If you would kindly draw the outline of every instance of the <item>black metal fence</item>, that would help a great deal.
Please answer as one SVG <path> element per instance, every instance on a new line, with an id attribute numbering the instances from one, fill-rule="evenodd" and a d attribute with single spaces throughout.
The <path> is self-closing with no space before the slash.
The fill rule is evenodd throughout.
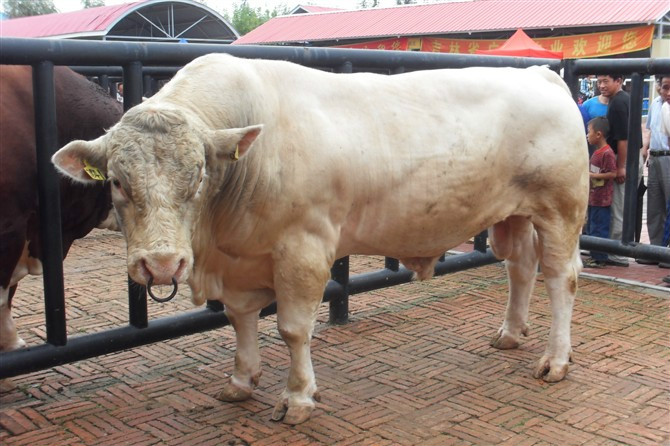
<path id="1" fill-rule="evenodd" d="M 339 72 L 371 71 L 392 74 L 416 70 L 446 68 L 547 65 L 557 72 L 563 67 L 561 62 L 553 59 L 508 58 L 495 56 L 293 47 L 230 46 L 224 45 L 105 42 L 0 38 L 0 64 L 32 65 L 33 69 L 40 217 L 40 235 L 42 242 L 47 343 L 0 355 L 0 379 L 184 335 L 201 332 L 230 324 L 219 301 L 209 301 L 206 309 L 149 321 L 145 289 L 129 281 L 129 325 L 93 334 L 68 338 L 66 334 L 59 199 L 56 173 L 50 162 L 51 155 L 57 150 L 53 72 L 54 65 L 69 65 L 84 74 L 99 76 L 103 83 L 109 81 L 109 76 L 121 77 L 124 84 L 124 109 L 138 104 L 151 84 L 152 78 L 169 76 L 175 69 L 202 55 L 215 52 L 229 53 L 238 57 L 286 60 L 315 68 Z M 325 290 L 324 301 L 330 302 L 330 323 L 346 323 L 348 314 L 348 297 L 354 294 L 410 282 L 413 273 L 400 266 L 396 259 L 386 258 L 385 269 L 349 277 L 349 259 L 345 258 L 336 261 L 332 269 L 332 279 Z M 589 60 L 566 63 L 565 77 L 572 90 L 577 91 L 578 75 L 605 72 L 635 73 L 633 87 L 634 100 L 631 127 L 639 129 L 641 105 L 641 75 L 670 72 L 670 60 L 625 59 L 621 60 Z M 582 247 L 645 259 L 670 262 L 670 249 L 633 243 L 631 224 L 636 203 L 627 196 L 625 204 L 624 235 L 622 242 L 582 236 Z M 497 262 L 487 245 L 485 232 L 475 238 L 475 251 L 443 258 L 436 264 L 436 276 Z M 635 172 L 639 148 L 628 148 L 629 172 Z M 272 305 L 260 312 L 263 316 L 274 313 L 276 307 Z M 627 187 L 637 182 L 636 174 L 628 177 Z"/>

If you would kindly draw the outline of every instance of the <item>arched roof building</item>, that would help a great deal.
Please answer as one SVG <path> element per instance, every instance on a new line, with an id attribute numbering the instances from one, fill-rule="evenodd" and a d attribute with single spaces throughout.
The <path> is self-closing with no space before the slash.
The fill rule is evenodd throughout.
<path id="1" fill-rule="evenodd" d="M 188 0 L 146 0 L 122 4 L 85 9 L 78 11 L 19 18 L 0 22 L 0 37 L 62 38 L 100 40 L 151 41 L 176 42 L 183 41 L 205 43 L 230 43 L 239 37 L 237 31 L 217 12 L 203 4 Z"/>

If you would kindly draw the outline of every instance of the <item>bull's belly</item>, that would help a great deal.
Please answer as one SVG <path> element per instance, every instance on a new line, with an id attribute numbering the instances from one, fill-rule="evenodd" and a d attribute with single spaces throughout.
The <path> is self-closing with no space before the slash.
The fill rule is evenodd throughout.
<path id="1" fill-rule="evenodd" d="M 398 219 L 391 221 L 384 221 L 369 225 L 362 225 L 342 231 L 338 250 L 338 258 L 347 255 L 357 254 L 366 255 L 380 255 L 397 258 L 420 257 L 436 257 L 466 241 L 491 225 L 504 218 L 490 217 L 485 220 L 458 221 L 437 219 L 429 222 L 409 219 Z M 469 218 L 465 215 L 463 220 Z"/>

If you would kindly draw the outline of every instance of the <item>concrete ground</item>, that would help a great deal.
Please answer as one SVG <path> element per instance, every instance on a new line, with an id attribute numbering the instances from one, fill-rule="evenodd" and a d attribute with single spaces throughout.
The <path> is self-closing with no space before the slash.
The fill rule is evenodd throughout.
<path id="1" fill-rule="evenodd" d="M 274 316 L 261 321 L 260 331 L 263 377 L 251 401 L 229 404 L 214 399 L 233 364 L 234 338 L 231 326 L 17 377 L 0 384 L 0 444 L 5 446 L 80 445 L 258 445 L 670 445 L 670 292 L 655 280 L 668 270 L 632 263 L 629 268 L 611 267 L 596 271 L 605 278 L 582 277 L 573 319 L 573 362 L 567 379 L 553 385 L 531 378 L 531 368 L 545 348 L 551 316 L 541 274 L 538 279 L 530 311 L 531 332 L 517 350 L 499 351 L 488 344 L 503 318 L 507 291 L 505 271 L 499 264 L 351 297 L 351 322 L 344 326 L 327 326 L 327 304 L 321 307 L 312 345 L 312 356 L 322 399 L 309 422 L 293 427 L 270 421 L 271 410 L 286 381 L 289 355 L 276 329 Z M 73 336 L 128 324 L 124 246 L 120 235 L 97 230 L 76 243 L 65 263 L 68 333 Z M 41 300 L 41 278 L 29 278 L 21 283 L 15 299 L 17 325 L 28 345 L 42 344 L 45 334 Z M 149 303 L 150 319 L 192 309 L 186 294 L 167 304 Z M 351 262 L 356 273 L 384 266 L 380 258 L 356 257 Z M 641 285 L 621 282 L 627 276 Z"/>

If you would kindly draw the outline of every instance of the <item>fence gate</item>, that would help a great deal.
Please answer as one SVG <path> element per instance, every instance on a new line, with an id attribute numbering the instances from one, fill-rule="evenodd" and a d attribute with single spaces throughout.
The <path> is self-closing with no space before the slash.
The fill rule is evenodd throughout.
<path id="1" fill-rule="evenodd" d="M 42 242 L 47 340 L 45 344 L 0 354 L 0 379 L 155 342 L 221 327 L 230 324 L 219 301 L 209 301 L 206 308 L 178 315 L 149 320 L 145 288 L 129 281 L 129 325 L 92 334 L 68 338 L 66 334 L 58 178 L 50 159 L 57 147 L 53 73 L 54 65 L 67 65 L 87 75 L 98 75 L 106 83 L 110 75 L 121 76 L 124 84 L 124 106 L 126 110 L 141 101 L 146 88 L 150 87 L 152 73 L 163 76 L 201 55 L 218 52 L 246 58 L 281 59 L 319 69 L 345 73 L 366 71 L 393 74 L 417 70 L 479 66 L 491 67 L 545 65 L 556 71 L 564 69 L 566 81 L 576 97 L 579 75 L 608 72 L 633 73 L 633 98 L 630 128 L 640 130 L 641 92 L 642 75 L 670 72 L 670 59 L 577 60 L 563 64 L 555 59 L 510 58 L 493 56 L 321 48 L 212 45 L 197 44 L 179 45 L 167 44 L 0 38 L 0 64 L 32 65 L 33 69 L 41 238 Z M 386 258 L 384 269 L 349 277 L 349 258 L 336 260 L 323 300 L 330 303 L 330 323 L 347 322 L 349 295 L 410 282 L 413 273 L 400 265 L 396 259 Z M 581 247 L 641 258 L 670 262 L 670 249 L 633 243 L 634 200 L 627 194 L 625 203 L 624 236 L 622 242 L 582 236 Z M 436 265 L 436 276 L 497 262 L 487 245 L 485 232 L 475 238 L 475 251 L 443 258 Z M 635 174 L 629 176 L 627 185 L 636 184 L 638 148 L 629 148 L 627 169 Z M 261 316 L 273 314 L 277 309 L 274 304 L 262 310 Z"/>

